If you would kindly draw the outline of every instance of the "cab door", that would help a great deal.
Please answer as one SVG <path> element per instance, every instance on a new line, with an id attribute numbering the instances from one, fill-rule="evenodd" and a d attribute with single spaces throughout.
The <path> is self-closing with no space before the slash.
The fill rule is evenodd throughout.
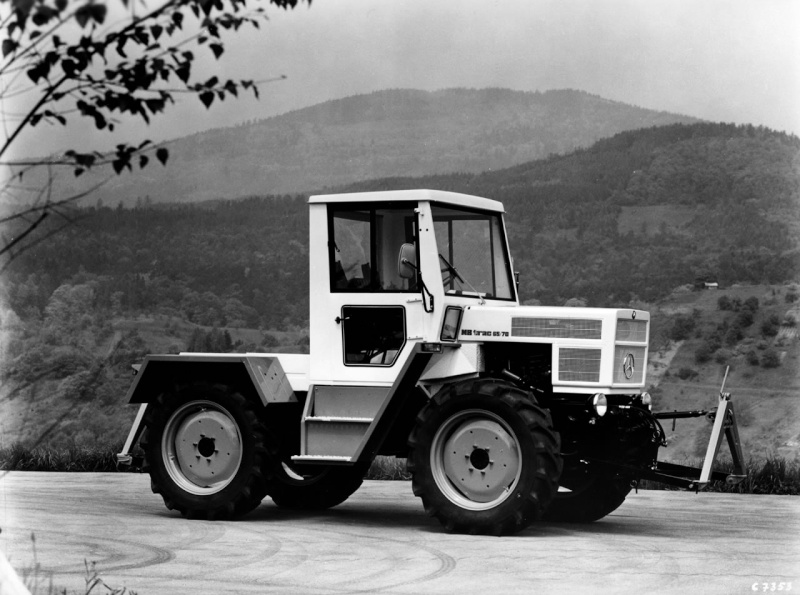
<path id="1" fill-rule="evenodd" d="M 326 208 L 328 281 L 327 300 L 316 300 L 319 311 L 312 315 L 312 380 L 316 382 L 347 384 L 369 383 L 391 385 L 411 350 L 413 343 L 422 338 L 425 314 L 416 276 L 410 279 L 401 277 L 398 264 L 401 247 L 405 244 L 418 245 L 418 225 L 414 202 L 397 203 L 331 203 Z M 319 328 L 318 341 L 313 342 Z"/>

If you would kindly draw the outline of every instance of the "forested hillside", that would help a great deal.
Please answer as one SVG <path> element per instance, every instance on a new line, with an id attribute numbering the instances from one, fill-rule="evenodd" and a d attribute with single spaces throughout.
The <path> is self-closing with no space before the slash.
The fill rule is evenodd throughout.
<path id="1" fill-rule="evenodd" d="M 2 353 L 4 386 L 0 405 L 17 407 L 38 402 L 51 416 L 68 413 L 76 401 L 87 414 L 75 427 L 95 438 L 111 430 L 98 414 L 119 415 L 119 404 L 128 382 L 127 367 L 147 352 L 186 349 L 305 349 L 308 314 L 307 212 L 306 195 L 254 197 L 242 200 L 166 207 L 76 209 L 77 221 L 17 259 L 4 273 L 2 303 Z M 522 278 L 521 299 L 560 306 L 573 297 L 593 307 L 656 303 L 679 287 L 715 280 L 724 288 L 736 284 L 782 284 L 800 279 L 800 139 L 764 129 L 718 124 L 696 124 L 659 127 L 618 134 L 586 149 L 493 172 L 374 180 L 336 190 L 365 190 L 424 187 L 473 193 L 502 201 L 506 207 L 511 249 Z M 762 313 L 767 321 L 789 295 L 797 296 L 796 290 L 773 293 L 774 309 Z M 725 348 L 734 350 L 741 338 Z M 64 222 L 46 221 L 55 228 Z M 51 403 L 58 395 L 67 401 Z"/>
<path id="2" fill-rule="evenodd" d="M 278 116 L 229 128 L 207 131 L 169 142 L 170 162 L 169 168 L 152 167 L 115 177 L 93 194 L 89 205 L 100 199 L 113 208 L 120 202 L 130 207 L 146 200 L 158 203 L 176 203 L 269 194 L 295 193 L 389 176 L 415 176 L 456 171 L 477 173 L 507 167 L 586 146 L 620 131 L 679 122 L 695 122 L 693 118 L 634 107 L 578 91 L 519 92 L 506 89 L 452 89 L 434 92 L 411 90 L 389 90 L 331 101 Z M 60 176 L 55 187 L 60 195 L 68 196 L 101 181 L 106 174 L 98 171 L 76 178 L 70 175 Z"/>

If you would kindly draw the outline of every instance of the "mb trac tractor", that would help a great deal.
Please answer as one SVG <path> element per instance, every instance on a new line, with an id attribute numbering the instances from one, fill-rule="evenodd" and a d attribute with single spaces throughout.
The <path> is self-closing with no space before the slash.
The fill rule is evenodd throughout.
<path id="1" fill-rule="evenodd" d="M 376 454 L 407 458 L 414 494 L 422 499 L 425 510 L 452 532 L 514 534 L 536 520 L 587 522 L 600 519 L 620 506 L 639 479 L 655 480 L 697 491 L 712 480 L 742 480 L 742 455 L 730 394 L 722 393 L 714 410 L 652 414 L 650 394 L 645 392 L 650 316 L 642 310 L 521 306 L 499 201 L 431 189 L 313 196 L 309 200 L 310 354 L 210 354 L 148 355 L 140 366 L 126 399 L 141 406 L 118 462 L 149 472 L 153 491 L 161 495 L 167 507 L 195 519 L 229 519 L 250 512 L 268 495 L 280 507 L 321 510 L 342 503 L 357 489 Z M 658 418 L 707 417 L 715 424 L 702 470 L 657 461 L 657 452 L 667 442 Z M 728 438 L 736 470 L 727 476 L 711 469 L 724 434 Z"/>

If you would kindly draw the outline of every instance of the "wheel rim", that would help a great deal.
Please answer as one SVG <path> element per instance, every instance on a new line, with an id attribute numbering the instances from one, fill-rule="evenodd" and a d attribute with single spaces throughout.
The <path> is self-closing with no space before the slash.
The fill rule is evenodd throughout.
<path id="1" fill-rule="evenodd" d="M 432 443 L 430 464 L 434 479 L 442 494 L 452 502 L 463 508 L 471 510 L 488 510 L 505 501 L 513 492 L 520 478 L 522 467 L 521 449 L 518 439 L 508 424 L 499 416 L 488 411 L 475 409 L 462 411 L 448 418 L 437 430 Z"/>
<path id="2" fill-rule="evenodd" d="M 161 444 L 162 456 L 167 472 L 176 484 L 187 492 L 197 495 L 209 495 L 219 492 L 232 482 L 241 464 L 242 456 L 242 440 L 237 423 L 226 409 L 211 401 L 202 400 L 189 402 L 177 409 L 170 417 L 165 427 Z"/>

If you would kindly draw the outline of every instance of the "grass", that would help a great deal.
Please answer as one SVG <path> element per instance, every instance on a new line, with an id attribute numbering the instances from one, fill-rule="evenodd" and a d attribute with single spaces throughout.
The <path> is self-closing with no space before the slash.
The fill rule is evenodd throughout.
<path id="1" fill-rule="evenodd" d="M 0 448 L 0 471 L 42 471 L 65 472 L 112 472 L 117 470 L 115 453 L 121 451 L 121 446 L 114 445 L 106 448 L 92 447 L 73 447 L 61 449 L 41 446 L 30 449 L 18 442 L 9 447 Z"/>
<path id="2" fill-rule="evenodd" d="M 789 461 L 781 457 L 774 456 L 761 460 L 752 459 L 745 464 L 747 477 L 740 483 L 736 485 L 728 485 L 724 482 L 718 481 L 711 481 L 704 491 L 727 493 L 779 495 L 800 495 L 800 460 Z M 675 490 L 680 488 L 643 480 L 638 487 L 642 489 Z M 732 461 L 720 461 L 714 466 L 714 470 L 729 474 L 734 473 L 734 467 Z M 686 461 L 680 464 L 698 468 L 702 466 L 702 459 Z"/>
<path id="3" fill-rule="evenodd" d="M 32 565 L 22 570 L 20 574 L 20 578 L 24 586 L 33 595 L 87 595 L 105 593 L 109 595 L 137 595 L 136 592 L 125 587 L 117 588 L 110 586 L 100 577 L 96 568 L 96 563 L 84 560 L 85 572 L 85 590 L 68 592 L 66 588 L 56 587 L 53 583 L 52 572 L 44 571 L 38 561 L 35 533 L 31 533 L 31 544 L 34 560 Z"/>
<path id="4" fill-rule="evenodd" d="M 109 472 L 117 472 L 115 453 L 121 449 L 116 445 L 105 448 L 74 447 L 66 449 L 54 449 L 46 447 L 26 448 L 20 444 L 15 444 L 10 447 L 0 449 L 0 471 Z M 747 478 L 738 485 L 730 486 L 722 482 L 713 482 L 705 489 L 714 492 L 754 494 L 800 495 L 800 460 L 788 460 L 776 455 L 762 459 L 751 459 L 747 464 Z M 378 480 L 409 480 L 411 476 L 406 469 L 406 459 L 380 456 L 375 459 L 365 479 Z M 639 487 L 643 489 L 677 489 L 650 481 L 642 481 Z M 727 473 L 733 473 L 732 462 L 722 460 L 715 465 L 715 470 Z M 703 466 L 700 459 L 683 461 L 684 465 L 696 467 Z"/>

